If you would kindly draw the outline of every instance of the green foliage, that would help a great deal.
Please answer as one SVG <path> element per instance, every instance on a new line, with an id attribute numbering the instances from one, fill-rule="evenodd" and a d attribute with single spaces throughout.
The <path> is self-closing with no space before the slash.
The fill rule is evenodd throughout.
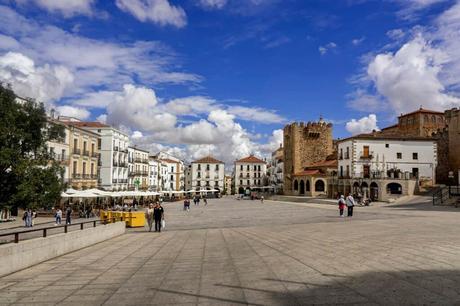
<path id="1" fill-rule="evenodd" d="M 22 100 L 18 102 L 14 93 L 10 88 L 0 85 L 0 208 L 7 207 L 51 207 L 59 197 L 63 186 L 59 177 L 63 170 L 58 164 L 51 162 L 47 147 L 47 141 L 61 139 L 65 134 L 63 127 L 59 125 L 48 123 L 44 105 L 31 100 Z"/>

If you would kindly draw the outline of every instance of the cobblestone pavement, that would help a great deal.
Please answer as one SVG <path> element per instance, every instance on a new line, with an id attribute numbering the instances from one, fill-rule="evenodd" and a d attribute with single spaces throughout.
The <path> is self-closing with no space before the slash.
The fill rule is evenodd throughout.
<path id="1" fill-rule="evenodd" d="M 460 213 L 446 209 L 428 210 L 423 205 L 408 207 L 358 207 L 354 218 L 339 218 L 337 209 L 330 205 L 267 202 L 235 201 L 230 199 L 212 200 L 208 206 L 192 207 L 190 212 L 183 212 L 179 203 L 165 203 L 167 230 L 160 234 L 146 232 L 142 229 L 132 230 L 125 235 L 104 242 L 51 260 L 0 279 L 0 304 L 69 305 L 143 305 L 148 304 L 169 305 L 297 305 L 320 304 L 378 304 L 382 305 L 433 304 L 447 305 L 460 304 Z"/>

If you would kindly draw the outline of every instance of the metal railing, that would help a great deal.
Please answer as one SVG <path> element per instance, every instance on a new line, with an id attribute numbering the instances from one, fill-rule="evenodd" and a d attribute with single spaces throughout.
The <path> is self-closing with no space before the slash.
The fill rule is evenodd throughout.
<path id="1" fill-rule="evenodd" d="M 92 224 L 92 227 L 96 227 L 98 223 L 102 225 L 105 225 L 109 223 L 109 220 L 91 220 L 93 221 L 88 221 L 76 223 L 57 226 L 52 226 L 41 228 L 33 229 L 29 229 L 20 231 L 5 233 L 0 233 L 0 237 L 14 236 L 14 243 L 19 243 L 20 239 L 20 235 L 28 233 L 38 232 L 42 231 L 42 237 L 47 237 L 49 233 L 52 229 L 63 229 L 64 233 L 68 233 L 69 228 L 73 226 L 80 226 L 80 230 L 85 229 L 84 224 Z M 123 221 L 123 217 L 121 220 L 116 218 L 112 218 L 111 221 L 114 222 Z M 37 238 L 35 237 L 29 238 L 30 239 Z M 59 233 L 53 233 L 54 235 Z M 27 240 L 26 238 L 22 240 Z"/>
<path id="2" fill-rule="evenodd" d="M 73 154 L 80 155 L 81 154 L 81 150 L 77 148 L 74 148 L 73 150 Z"/>

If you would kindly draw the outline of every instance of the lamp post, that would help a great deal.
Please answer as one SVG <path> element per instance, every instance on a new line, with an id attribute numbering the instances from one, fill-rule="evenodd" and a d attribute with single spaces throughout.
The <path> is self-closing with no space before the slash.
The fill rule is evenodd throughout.
<path id="1" fill-rule="evenodd" d="M 449 171 L 448 175 L 449 191 L 449 196 L 451 196 L 451 188 L 452 182 L 454 178 L 454 173 L 453 171 Z"/>

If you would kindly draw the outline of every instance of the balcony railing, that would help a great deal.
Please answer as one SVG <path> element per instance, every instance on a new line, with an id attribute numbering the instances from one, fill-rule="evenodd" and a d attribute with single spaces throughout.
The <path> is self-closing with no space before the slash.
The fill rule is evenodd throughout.
<path id="1" fill-rule="evenodd" d="M 72 178 L 75 179 L 81 179 L 82 177 L 83 176 L 79 173 L 72 173 Z"/>
<path id="2" fill-rule="evenodd" d="M 352 175 L 346 175 L 348 174 L 340 175 L 339 173 L 338 178 L 341 179 L 384 179 L 405 180 L 417 179 L 417 176 L 410 172 L 392 171 L 371 171 L 370 173 L 366 172 L 356 173 Z"/>
<path id="3" fill-rule="evenodd" d="M 83 151 L 82 155 L 85 156 L 90 156 L 90 152 L 86 150 L 87 151 Z"/>
<path id="4" fill-rule="evenodd" d="M 99 158 L 100 154 L 96 152 L 92 152 L 91 155 L 92 158 Z"/>
<path id="5" fill-rule="evenodd" d="M 372 159 L 373 157 L 373 153 L 375 152 L 364 153 L 366 152 L 361 152 L 360 155 L 360 159 Z"/>
<path id="6" fill-rule="evenodd" d="M 114 146 L 114 151 L 119 151 L 119 147 L 118 146 Z"/>
<path id="7" fill-rule="evenodd" d="M 73 154 L 80 155 L 81 154 L 81 150 L 77 148 L 74 148 L 73 150 Z"/>
<path id="8" fill-rule="evenodd" d="M 51 154 L 51 158 L 56 161 L 65 162 L 69 161 L 69 155 L 63 154 L 65 155 L 61 154 Z"/>

